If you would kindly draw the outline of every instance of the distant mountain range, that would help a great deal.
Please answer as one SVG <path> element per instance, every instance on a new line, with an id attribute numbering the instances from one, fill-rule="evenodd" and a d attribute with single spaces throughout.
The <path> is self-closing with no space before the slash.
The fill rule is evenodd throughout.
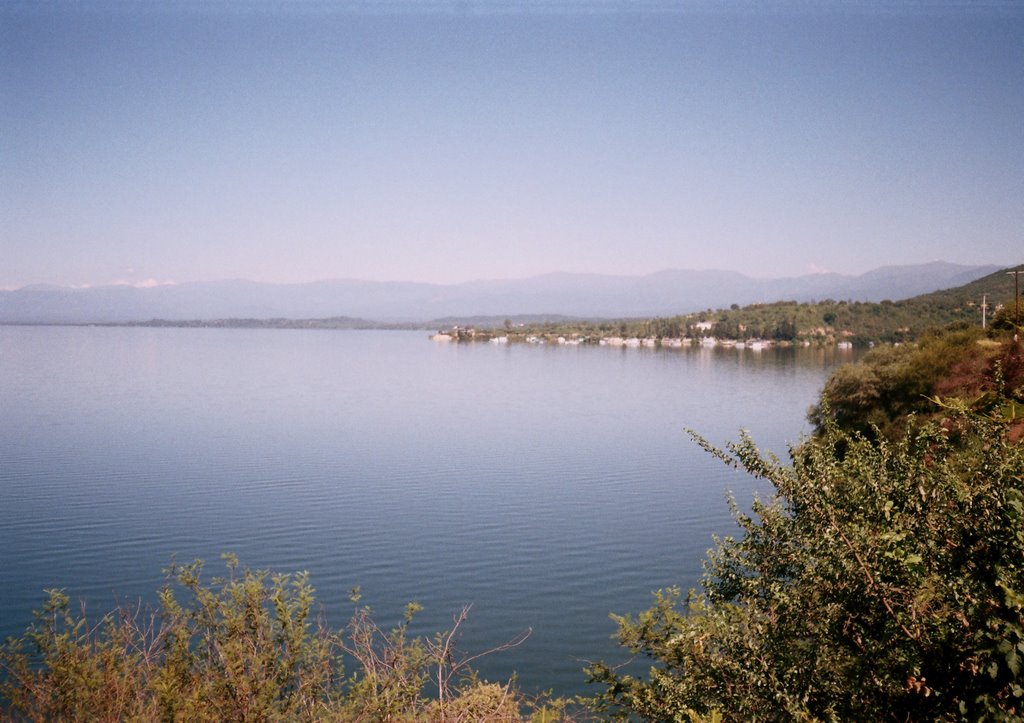
<path id="1" fill-rule="evenodd" d="M 757 279 L 734 272 L 711 270 L 668 270 L 642 276 L 555 273 L 518 280 L 475 281 L 448 285 L 402 282 L 335 280 L 296 284 L 269 284 L 241 280 L 185 283 L 143 288 L 119 285 L 76 289 L 49 285 L 30 286 L 11 291 L 0 291 L 0 323 L 107 323 L 168 319 L 282 318 L 299 319 L 343 316 L 380 322 L 425 322 L 433 319 L 478 316 L 557 315 L 587 318 L 612 318 L 668 316 L 706 309 L 784 300 L 809 301 L 829 299 L 859 301 L 897 300 L 968 283 L 1000 269 L 996 266 L 967 266 L 935 261 L 919 265 L 882 267 L 854 277 L 832 273 L 776 279 Z"/>

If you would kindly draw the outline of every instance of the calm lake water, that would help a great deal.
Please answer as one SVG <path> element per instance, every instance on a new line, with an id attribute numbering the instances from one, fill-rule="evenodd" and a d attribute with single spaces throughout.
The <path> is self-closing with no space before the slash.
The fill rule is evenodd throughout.
<path id="1" fill-rule="evenodd" d="M 100 612 L 127 598 L 152 600 L 170 559 L 205 559 L 208 573 L 221 573 L 220 552 L 235 551 L 248 566 L 284 571 L 309 570 L 330 623 L 341 626 L 352 610 L 346 592 L 358 584 L 385 628 L 398 620 L 405 601 L 421 602 L 417 632 L 444 630 L 463 603 L 474 605 L 461 646 L 475 652 L 534 629 L 522 647 L 483 660 L 480 669 L 492 679 L 518 671 L 524 687 L 566 694 L 585 692 L 583 661 L 627 657 L 612 644 L 609 614 L 646 608 L 652 590 L 674 584 L 694 586 L 713 534 L 732 532 L 725 491 L 747 504 L 757 483 L 702 452 L 683 432 L 688 426 L 721 445 L 747 427 L 761 446 L 782 453 L 808 429 L 804 415 L 833 366 L 851 356 L 831 350 L 639 349 L 438 344 L 419 332 L 0 327 L 0 637 L 22 632 L 48 587 L 62 587 Z"/>

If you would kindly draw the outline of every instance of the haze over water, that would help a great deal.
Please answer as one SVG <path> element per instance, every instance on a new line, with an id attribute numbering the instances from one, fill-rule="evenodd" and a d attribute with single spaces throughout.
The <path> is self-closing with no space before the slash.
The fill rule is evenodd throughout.
<path id="1" fill-rule="evenodd" d="M 308 568 L 331 623 L 342 626 L 351 610 L 346 591 L 358 584 L 384 626 L 396 622 L 405 601 L 422 602 L 418 631 L 446 629 L 454 611 L 468 602 L 474 606 L 462 646 L 481 651 L 533 628 L 524 646 L 484 661 L 483 672 L 494 679 L 517 670 L 526 688 L 583 692 L 583 659 L 627 657 L 611 645 L 609 613 L 641 610 L 656 587 L 695 584 L 711 535 L 732 530 L 724 495 L 731 488 L 745 506 L 756 484 L 699 450 L 683 432 L 689 426 L 721 445 L 747 427 L 761 445 L 780 453 L 806 429 L 804 414 L 840 353 L 833 350 L 665 350 L 434 344 L 422 332 L 376 332 L 40 327 L 0 327 L 0 539 L 6 584 L 0 589 L 0 636 L 22 631 L 46 587 L 66 587 L 73 597 L 86 596 L 93 610 L 105 611 L 122 599 L 152 598 L 171 555 L 183 561 L 204 558 L 211 576 L 222 570 L 219 553 L 232 550 L 249 566 L 289 572 Z"/>

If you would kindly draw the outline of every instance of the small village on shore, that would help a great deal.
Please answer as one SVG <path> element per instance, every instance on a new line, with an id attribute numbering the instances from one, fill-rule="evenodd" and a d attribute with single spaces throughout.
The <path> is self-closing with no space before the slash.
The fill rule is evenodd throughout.
<path id="1" fill-rule="evenodd" d="M 684 336 L 627 336 L 571 333 L 517 332 L 506 330 L 494 330 L 455 326 L 429 336 L 432 341 L 440 343 L 486 343 L 498 345 L 513 344 L 578 346 L 583 345 L 629 348 L 656 348 L 677 349 L 686 347 L 725 348 L 747 349 L 759 351 L 775 347 L 809 346 L 834 346 L 840 349 L 852 349 L 855 343 L 847 338 L 853 335 L 849 332 L 839 332 L 839 338 L 832 332 L 823 328 L 814 330 L 819 333 L 812 339 L 721 338 L 714 336 L 712 322 L 699 322 L 693 326 L 696 333 Z M 874 346 L 872 341 L 867 346 Z"/>
<path id="2" fill-rule="evenodd" d="M 548 345 L 678 349 L 690 347 L 748 349 L 754 351 L 780 347 L 870 348 L 879 344 L 897 346 L 916 343 L 932 329 L 952 327 L 976 327 L 991 333 L 1019 328 L 1019 287 L 1016 272 L 1001 270 L 963 285 L 898 301 L 867 302 L 829 299 L 809 302 L 783 301 L 707 310 L 668 317 L 603 319 L 541 318 L 524 319 L 492 317 L 438 320 L 440 330 L 429 337 L 435 342 Z"/>

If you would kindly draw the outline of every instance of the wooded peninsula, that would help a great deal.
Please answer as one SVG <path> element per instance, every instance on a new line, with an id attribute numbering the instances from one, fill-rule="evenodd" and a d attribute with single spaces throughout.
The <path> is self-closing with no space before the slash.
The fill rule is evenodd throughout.
<path id="1" fill-rule="evenodd" d="M 553 344 L 600 344 L 613 346 L 676 347 L 695 344 L 760 348 L 773 345 L 832 345 L 867 346 L 882 343 L 914 342 L 925 330 L 957 323 L 1001 330 L 1011 329 L 1014 322 L 1014 279 L 1004 269 L 965 285 L 897 301 L 872 302 L 825 300 L 814 302 L 782 301 L 712 310 L 659 318 L 604 320 L 556 320 L 540 323 L 487 319 L 453 325 L 431 337 L 438 341 Z"/>

